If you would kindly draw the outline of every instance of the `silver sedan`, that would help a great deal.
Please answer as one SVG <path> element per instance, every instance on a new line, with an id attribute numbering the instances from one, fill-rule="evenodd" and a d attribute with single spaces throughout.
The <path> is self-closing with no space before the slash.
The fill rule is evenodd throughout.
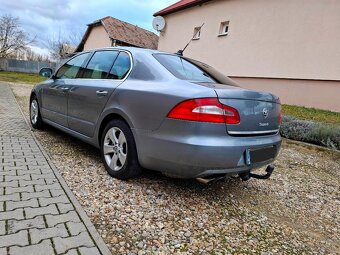
<path id="1" fill-rule="evenodd" d="M 213 180 L 238 173 L 244 180 L 257 176 L 252 174 L 251 170 L 270 164 L 278 154 L 281 143 L 279 132 L 281 117 L 281 105 L 278 97 L 269 93 L 247 90 L 241 88 L 234 82 L 207 64 L 178 55 L 151 50 L 125 47 L 98 49 L 80 53 L 69 60 L 53 74 L 51 69 L 43 68 L 40 73 L 50 78 L 32 88 L 30 100 L 31 125 L 35 128 L 41 128 L 47 123 L 100 149 L 103 162 L 108 173 L 115 178 L 126 179 L 137 176 L 143 168 L 160 171 L 169 176 L 181 178 L 199 178 L 199 180 Z M 266 170 L 271 173 L 272 166 Z"/>

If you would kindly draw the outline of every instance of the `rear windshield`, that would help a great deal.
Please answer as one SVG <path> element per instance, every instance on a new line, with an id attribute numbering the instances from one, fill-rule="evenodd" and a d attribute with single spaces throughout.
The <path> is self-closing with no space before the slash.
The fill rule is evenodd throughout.
<path id="1" fill-rule="evenodd" d="M 215 83 L 216 81 L 206 73 L 202 70 L 196 66 L 185 59 L 179 56 L 164 54 L 155 54 L 154 57 L 175 76 L 180 79 L 201 82 L 208 82 Z"/>
<path id="2" fill-rule="evenodd" d="M 159 53 L 161 54 L 154 54 L 154 57 L 170 72 L 179 79 L 200 82 L 217 83 L 230 85 L 234 86 L 238 86 L 238 84 L 212 67 L 208 65 L 198 61 L 191 59 L 175 55 L 165 54 Z"/>

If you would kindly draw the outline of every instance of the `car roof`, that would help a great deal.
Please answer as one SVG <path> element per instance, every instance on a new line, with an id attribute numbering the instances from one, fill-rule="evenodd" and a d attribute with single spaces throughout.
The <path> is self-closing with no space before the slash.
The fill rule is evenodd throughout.
<path id="1" fill-rule="evenodd" d="M 156 50 L 144 48 L 133 47 L 125 46 L 118 46 L 114 47 L 109 47 L 97 48 L 82 52 L 82 53 L 87 52 L 97 51 L 102 50 L 107 50 L 111 49 L 120 50 L 125 50 L 131 52 L 132 54 L 135 53 L 146 53 L 150 54 L 161 53 L 172 54 L 176 55 L 174 53 L 170 53 Z"/>

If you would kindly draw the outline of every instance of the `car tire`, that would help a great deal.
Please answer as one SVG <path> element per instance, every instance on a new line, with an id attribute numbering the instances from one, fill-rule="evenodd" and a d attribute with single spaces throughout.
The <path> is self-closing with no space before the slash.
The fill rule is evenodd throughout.
<path id="1" fill-rule="evenodd" d="M 44 124 L 41 115 L 39 104 L 37 97 L 35 95 L 31 97 L 30 104 L 30 122 L 33 128 L 36 129 L 42 129 L 44 128 Z"/>
<path id="2" fill-rule="evenodd" d="M 102 160 L 106 169 L 110 176 L 118 179 L 125 180 L 138 176 L 142 170 L 140 166 L 138 161 L 138 157 L 136 147 L 133 135 L 130 128 L 123 120 L 119 119 L 114 119 L 107 124 L 102 134 L 101 141 L 101 148 L 100 148 Z"/>

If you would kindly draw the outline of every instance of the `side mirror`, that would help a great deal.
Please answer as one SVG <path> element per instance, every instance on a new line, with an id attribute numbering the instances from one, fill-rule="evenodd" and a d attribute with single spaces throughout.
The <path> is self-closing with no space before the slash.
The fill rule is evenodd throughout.
<path id="1" fill-rule="evenodd" d="M 52 76 L 53 70 L 50 68 L 43 68 L 39 71 L 39 75 L 41 76 L 50 78 Z"/>

